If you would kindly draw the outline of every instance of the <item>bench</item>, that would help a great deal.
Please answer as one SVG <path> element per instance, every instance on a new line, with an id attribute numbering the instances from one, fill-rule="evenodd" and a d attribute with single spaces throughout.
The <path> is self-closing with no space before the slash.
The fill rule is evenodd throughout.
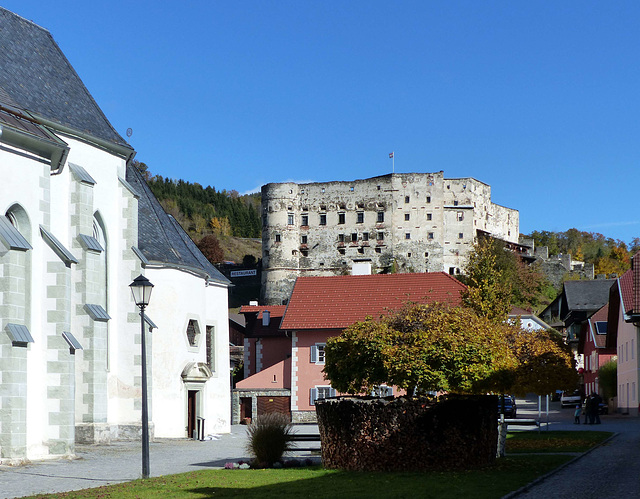
<path id="1" fill-rule="evenodd" d="M 304 442 L 316 442 L 320 443 L 320 434 L 296 433 L 291 434 L 291 441 L 295 443 Z M 291 450 L 319 451 L 321 447 L 301 447 L 297 445 Z"/>
<path id="2" fill-rule="evenodd" d="M 529 419 L 521 418 L 523 419 L 513 418 L 505 418 L 504 421 L 507 425 L 528 426 L 536 426 L 540 432 L 541 422 L 537 419 Z"/>

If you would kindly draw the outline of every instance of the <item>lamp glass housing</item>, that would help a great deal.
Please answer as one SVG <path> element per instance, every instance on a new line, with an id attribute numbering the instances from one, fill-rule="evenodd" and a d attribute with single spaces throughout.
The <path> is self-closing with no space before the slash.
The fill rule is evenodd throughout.
<path id="1" fill-rule="evenodd" d="M 130 285 L 134 301 L 137 306 L 147 306 L 149 303 L 152 290 L 154 286 L 144 275 L 139 275 Z"/>

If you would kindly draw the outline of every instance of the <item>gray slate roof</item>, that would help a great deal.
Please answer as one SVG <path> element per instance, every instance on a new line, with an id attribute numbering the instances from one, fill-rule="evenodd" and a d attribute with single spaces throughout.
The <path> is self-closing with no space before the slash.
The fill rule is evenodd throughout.
<path id="1" fill-rule="evenodd" d="M 168 215 L 155 197 L 137 169 L 129 165 L 127 169 L 126 180 L 140 196 L 138 203 L 138 248 L 151 264 L 164 264 L 208 274 L 210 280 L 225 284 L 230 284 L 229 280 L 216 269 L 204 256 L 174 218 Z"/>
<path id="2" fill-rule="evenodd" d="M 92 97 L 71 65 L 47 30 L 1 7 L 0 8 L 0 104 L 15 107 L 82 133 L 123 146 L 128 146 L 127 142 L 116 132 Z"/>
<path id="3" fill-rule="evenodd" d="M 609 291 L 616 279 L 597 279 L 595 280 L 586 280 L 564 281 L 564 293 L 566 297 L 568 310 L 598 310 L 609 301 Z"/>

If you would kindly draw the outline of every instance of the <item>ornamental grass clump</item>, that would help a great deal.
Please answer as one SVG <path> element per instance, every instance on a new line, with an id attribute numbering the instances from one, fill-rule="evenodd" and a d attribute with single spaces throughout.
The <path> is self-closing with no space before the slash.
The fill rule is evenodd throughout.
<path id="1" fill-rule="evenodd" d="M 292 426 L 289 419 L 285 414 L 279 413 L 270 413 L 256 417 L 247 428 L 249 438 L 248 442 L 247 449 L 254 459 L 254 467 L 272 467 L 276 462 L 280 461 L 284 453 L 290 449 L 292 440 Z"/>

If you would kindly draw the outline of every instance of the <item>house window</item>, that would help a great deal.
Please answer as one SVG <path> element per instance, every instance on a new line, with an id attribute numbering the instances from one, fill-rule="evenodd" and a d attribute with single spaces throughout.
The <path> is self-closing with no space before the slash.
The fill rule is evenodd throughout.
<path id="1" fill-rule="evenodd" d="M 377 214 L 377 222 L 380 223 L 384 222 L 384 212 L 379 211 Z"/>
<path id="2" fill-rule="evenodd" d="M 464 234 L 463 233 L 459 233 L 458 235 L 458 239 L 462 239 L 464 238 Z"/>
<path id="3" fill-rule="evenodd" d="M 302 215 L 301 218 L 301 225 L 304 226 L 308 226 L 308 215 Z"/>
<path id="4" fill-rule="evenodd" d="M 404 201 L 405 203 L 409 203 L 410 201 L 410 196 L 405 196 L 405 200 Z"/>
<path id="5" fill-rule="evenodd" d="M 289 213 L 288 216 L 288 225 L 293 225 L 294 223 L 294 215 L 293 213 Z"/>
<path id="6" fill-rule="evenodd" d="M 326 214 L 322 213 L 324 214 L 320 214 L 319 219 L 319 225 L 326 225 L 327 223 L 327 218 Z"/>
<path id="7" fill-rule="evenodd" d="M 368 232 L 364 232 L 362 235 L 362 240 L 364 241 L 368 241 L 369 239 L 369 234 Z"/>
<path id="8" fill-rule="evenodd" d="M 353 242 L 357 242 L 358 238 L 358 237 L 357 233 L 352 233 L 351 236 L 351 241 Z"/>
<path id="9" fill-rule="evenodd" d="M 345 240 L 345 238 L 344 234 L 338 234 L 338 241 L 340 242 L 344 242 Z"/>
<path id="10" fill-rule="evenodd" d="M 317 343 L 310 347 L 310 362 L 317 364 L 325 364 L 325 343 Z"/>
<path id="11" fill-rule="evenodd" d="M 206 327 L 206 331 L 207 353 L 206 351 L 207 364 L 212 371 L 215 372 L 215 353 L 216 349 L 215 336 L 215 326 L 207 325 Z"/>
<path id="12" fill-rule="evenodd" d="M 281 234 L 275 234 L 275 241 L 276 243 L 280 243 L 281 241 Z"/>
<path id="13" fill-rule="evenodd" d="M 377 232 L 377 240 L 381 241 L 384 240 L 384 233 L 382 232 Z"/>
<path id="14" fill-rule="evenodd" d="M 316 400 L 319 400 L 331 397 L 335 397 L 337 393 L 335 389 L 334 389 L 329 386 L 318 386 L 310 389 L 310 405 L 314 405 Z"/>
<path id="15" fill-rule="evenodd" d="M 301 244 L 307 244 L 308 240 L 308 236 L 306 235 L 302 235 L 301 238 Z"/>
<path id="16" fill-rule="evenodd" d="M 405 233 L 405 239 L 407 240 L 411 239 L 411 237 L 410 233 Z"/>
<path id="17" fill-rule="evenodd" d="M 457 211 L 457 221 L 462 221 L 464 220 L 464 216 L 463 212 L 459 211 L 458 213 Z"/>
<path id="18" fill-rule="evenodd" d="M 429 240 L 433 240 L 434 238 L 434 233 L 432 232 L 428 232 L 427 237 Z"/>
<path id="19" fill-rule="evenodd" d="M 426 215 L 426 219 L 427 221 L 431 221 L 432 219 L 432 215 L 431 213 L 427 213 Z"/>
<path id="20" fill-rule="evenodd" d="M 431 203 L 431 196 L 427 196 L 426 199 L 426 203 Z"/>
<path id="21" fill-rule="evenodd" d="M 186 331 L 186 335 L 190 346 L 194 347 L 198 346 L 198 342 L 200 337 L 200 331 L 198 323 L 196 320 L 189 320 Z"/>
<path id="22" fill-rule="evenodd" d="M 405 213 L 404 215 L 404 219 L 405 221 L 409 221 L 410 219 L 410 215 L 409 213 Z"/>
<path id="23" fill-rule="evenodd" d="M 357 212 L 357 223 L 364 223 L 364 212 Z"/>
<path id="24" fill-rule="evenodd" d="M 345 213 L 338 213 L 338 224 L 345 224 Z"/>

